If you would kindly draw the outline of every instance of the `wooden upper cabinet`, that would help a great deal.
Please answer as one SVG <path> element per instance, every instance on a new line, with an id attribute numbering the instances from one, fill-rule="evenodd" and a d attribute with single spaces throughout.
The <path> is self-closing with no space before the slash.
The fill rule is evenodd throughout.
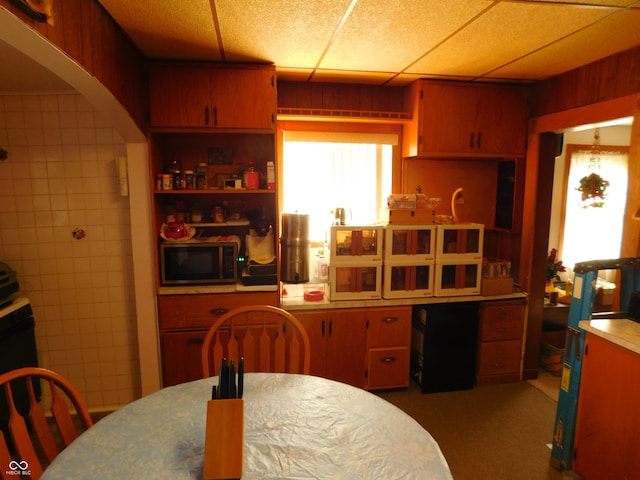
<path id="1" fill-rule="evenodd" d="M 273 130 L 275 126 L 276 100 L 275 69 L 272 65 L 253 65 L 226 67 L 208 64 L 179 64 L 159 63 L 149 65 L 150 115 L 150 126 L 155 127 L 176 127 L 238 129 L 264 129 Z"/>
<path id="2" fill-rule="evenodd" d="M 403 151 L 404 156 L 483 157 L 521 156 L 525 154 L 528 110 L 526 88 L 515 86 L 489 85 L 419 80 L 407 88 L 405 97 L 406 109 L 412 109 L 413 119 L 405 134 Z"/>

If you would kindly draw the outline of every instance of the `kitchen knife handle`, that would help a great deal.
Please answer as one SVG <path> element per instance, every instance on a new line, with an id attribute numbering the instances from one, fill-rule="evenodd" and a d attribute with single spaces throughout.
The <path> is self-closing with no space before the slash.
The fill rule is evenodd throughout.
<path id="1" fill-rule="evenodd" d="M 219 374 L 218 398 L 223 399 L 228 398 L 228 381 L 229 381 L 228 377 L 227 358 L 222 358 L 221 362 Z"/>
<path id="2" fill-rule="evenodd" d="M 244 359 L 242 356 L 239 360 L 238 367 L 238 381 L 237 394 L 237 398 L 242 398 L 243 394 L 244 382 L 243 376 L 244 378 Z"/>
<path id="3" fill-rule="evenodd" d="M 232 398 L 230 399 L 236 398 L 237 389 L 236 389 L 235 366 L 233 360 L 228 367 L 228 376 L 229 380 L 228 385 L 228 398 Z"/>

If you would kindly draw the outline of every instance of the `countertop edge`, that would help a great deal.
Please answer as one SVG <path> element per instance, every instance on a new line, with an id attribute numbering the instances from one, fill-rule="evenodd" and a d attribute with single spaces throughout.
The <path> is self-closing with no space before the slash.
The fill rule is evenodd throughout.
<path id="1" fill-rule="evenodd" d="M 587 332 L 611 342 L 632 352 L 640 355 L 640 323 L 627 319 L 594 319 L 590 320 L 583 320 L 579 322 L 579 326 Z"/>

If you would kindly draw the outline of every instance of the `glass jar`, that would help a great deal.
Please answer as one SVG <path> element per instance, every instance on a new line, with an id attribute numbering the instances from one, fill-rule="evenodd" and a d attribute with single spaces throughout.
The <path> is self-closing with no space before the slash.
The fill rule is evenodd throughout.
<path id="1" fill-rule="evenodd" d="M 244 172 L 244 187 L 247 189 L 259 189 L 259 173 L 255 169 L 254 162 L 249 162 L 247 168 Z"/>
<path id="2" fill-rule="evenodd" d="M 195 182 L 196 186 L 196 189 L 201 190 L 205 190 L 208 188 L 207 173 L 207 164 L 203 162 L 198 164 L 196 170 L 195 176 L 196 176 Z"/>

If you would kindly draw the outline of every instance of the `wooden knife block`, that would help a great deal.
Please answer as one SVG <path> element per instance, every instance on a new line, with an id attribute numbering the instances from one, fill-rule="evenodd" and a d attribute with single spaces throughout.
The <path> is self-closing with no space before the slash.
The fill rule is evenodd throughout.
<path id="1" fill-rule="evenodd" d="M 203 476 L 204 480 L 219 480 L 240 479 L 242 475 L 244 427 L 244 406 L 243 399 L 220 399 L 208 401 L 206 423 Z"/>

